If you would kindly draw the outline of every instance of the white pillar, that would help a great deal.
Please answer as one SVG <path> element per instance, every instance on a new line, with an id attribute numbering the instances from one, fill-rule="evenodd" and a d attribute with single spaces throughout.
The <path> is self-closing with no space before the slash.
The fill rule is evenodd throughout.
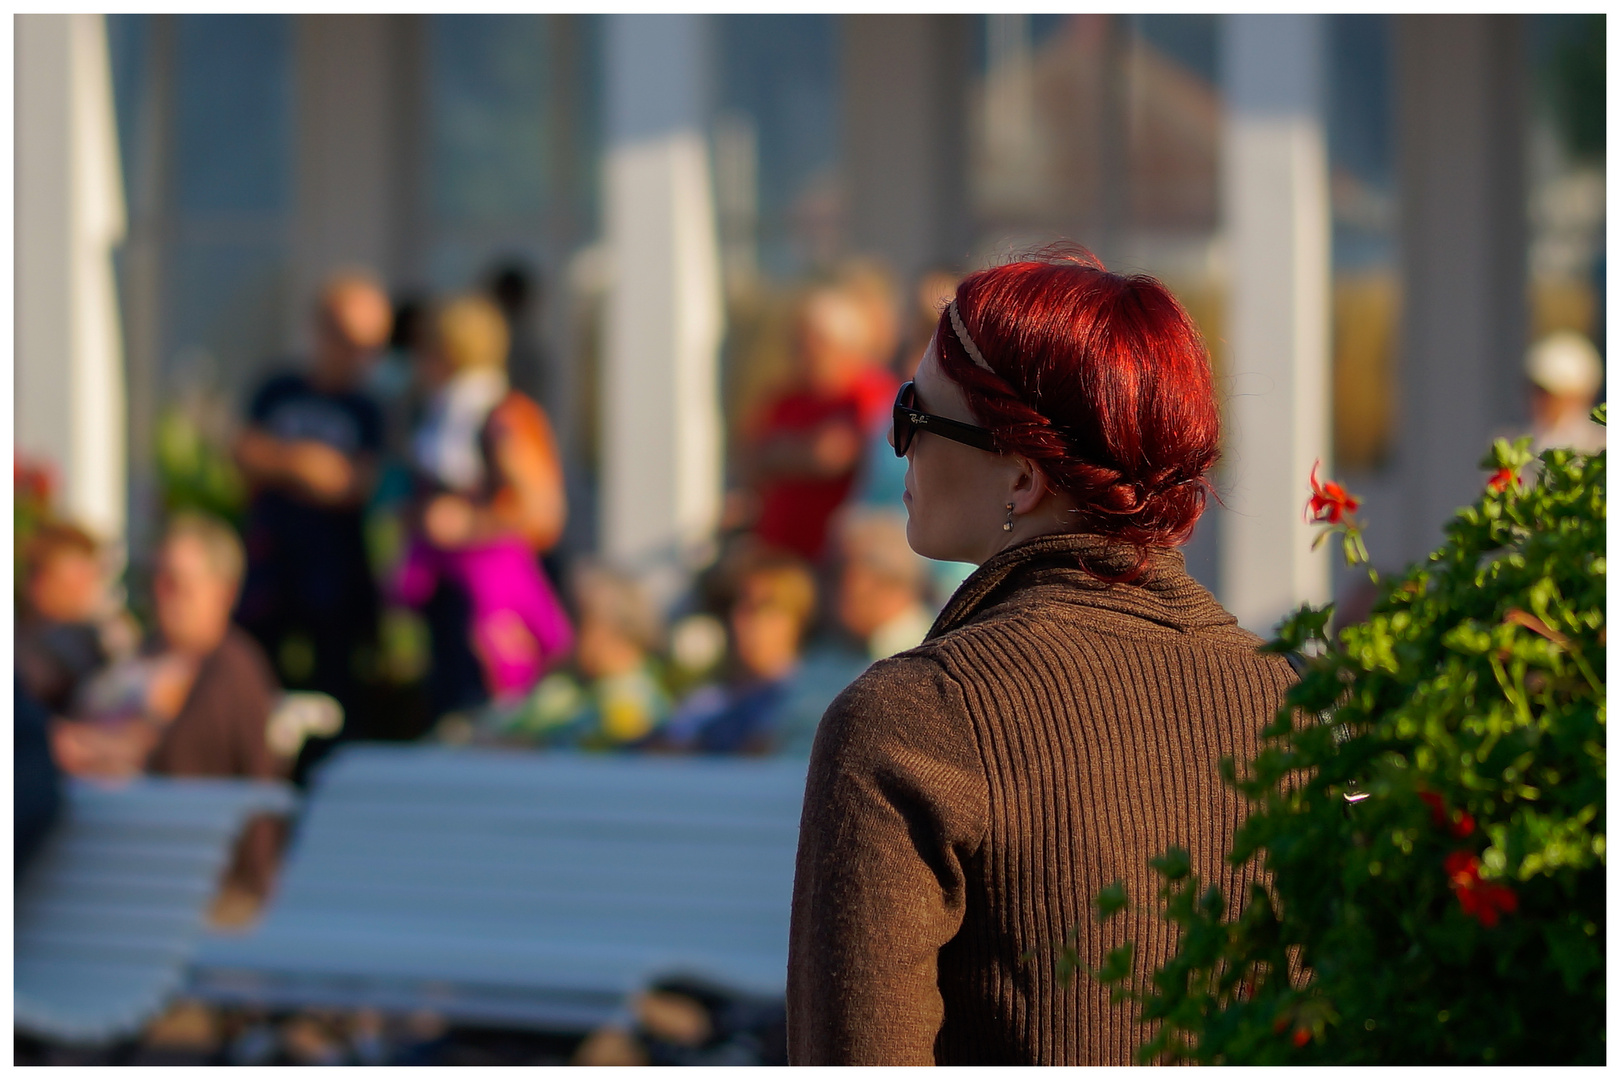
<path id="1" fill-rule="evenodd" d="M 1318 458 L 1330 470 L 1328 405 L 1330 225 L 1323 112 L 1324 19 L 1313 15 L 1226 16 L 1222 21 L 1221 55 L 1227 112 L 1222 152 L 1221 201 L 1228 263 L 1229 403 L 1224 477 L 1226 511 L 1221 514 L 1220 598 L 1246 628 L 1265 635 L 1299 602 L 1324 602 L 1329 592 L 1328 549 L 1310 552 L 1314 530 L 1303 521 L 1310 469 Z"/>
<path id="2" fill-rule="evenodd" d="M 105 28 L 103 16 L 47 14 L 15 17 L 15 251 L 16 445 L 22 452 L 49 460 L 60 474 L 59 512 L 110 539 L 121 539 L 126 518 L 124 388 L 120 323 L 111 254 L 126 228 Z"/>
<path id="3" fill-rule="evenodd" d="M 611 272 L 601 376 L 601 546 L 608 557 L 649 574 L 655 591 L 666 597 L 712 534 L 718 519 L 722 474 L 718 357 L 723 325 L 719 255 L 704 129 L 708 26 L 706 16 L 624 15 L 609 17 L 607 32 L 608 146 L 606 161 L 605 225 Z"/>

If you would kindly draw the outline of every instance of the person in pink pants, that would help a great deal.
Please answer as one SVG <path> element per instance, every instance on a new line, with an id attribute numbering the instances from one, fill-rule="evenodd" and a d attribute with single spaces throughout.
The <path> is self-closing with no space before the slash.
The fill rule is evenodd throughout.
<path id="1" fill-rule="evenodd" d="M 471 603 L 471 634 L 474 650 L 483 665 L 489 692 L 501 704 L 522 696 L 573 647 L 573 631 L 557 597 L 537 563 L 534 552 L 519 540 L 510 538 L 444 551 L 418 536 L 408 550 L 395 587 L 397 599 L 417 608 L 427 604 L 441 579 L 452 581 L 466 593 Z"/>
<path id="2" fill-rule="evenodd" d="M 566 517 L 561 471 L 549 422 L 537 403 L 508 386 L 505 369 L 509 338 L 505 321 L 491 302 L 475 296 L 450 301 L 437 313 L 421 355 L 420 376 L 432 395 L 424 422 L 415 434 L 412 449 L 419 493 L 417 525 L 392 591 L 400 602 L 425 606 L 442 580 L 457 586 L 471 602 L 467 627 L 432 626 L 434 634 L 464 632 L 481 665 L 486 692 L 500 704 L 522 697 L 573 648 L 573 631 L 538 556 L 556 542 Z"/>

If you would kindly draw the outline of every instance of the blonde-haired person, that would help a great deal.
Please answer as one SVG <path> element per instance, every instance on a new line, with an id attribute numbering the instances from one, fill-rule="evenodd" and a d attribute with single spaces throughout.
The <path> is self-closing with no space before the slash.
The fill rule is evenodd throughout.
<path id="1" fill-rule="evenodd" d="M 572 630 L 537 558 L 560 537 L 566 513 L 561 469 L 550 424 L 539 405 L 507 383 L 506 363 L 510 342 L 505 321 L 496 305 L 479 296 L 461 296 L 446 303 L 430 318 L 426 345 L 420 357 L 419 376 L 430 397 L 425 419 L 413 438 L 412 453 L 419 495 L 416 533 L 397 582 L 397 594 L 405 603 L 428 608 L 434 655 L 432 691 L 436 713 L 477 705 L 488 697 L 506 703 L 524 695 L 572 645 Z M 448 585 L 453 595 L 446 600 L 440 584 Z M 469 648 L 477 664 L 464 663 Z"/>

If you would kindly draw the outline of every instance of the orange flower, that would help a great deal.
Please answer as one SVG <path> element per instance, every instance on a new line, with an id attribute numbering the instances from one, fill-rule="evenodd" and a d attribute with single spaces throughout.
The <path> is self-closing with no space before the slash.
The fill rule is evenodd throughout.
<path id="1" fill-rule="evenodd" d="M 1318 479 L 1317 474 L 1320 464 L 1319 460 L 1313 464 L 1310 476 L 1310 482 L 1313 493 L 1307 507 L 1307 520 L 1313 523 L 1328 523 L 1336 525 L 1342 523 L 1346 516 L 1354 514 L 1359 508 L 1359 500 L 1349 494 L 1337 483 L 1330 481 L 1323 482 Z"/>
<path id="2" fill-rule="evenodd" d="M 1515 483 L 1517 476 L 1515 470 L 1510 467 L 1503 467 L 1494 472 L 1487 482 L 1487 489 L 1494 493 L 1499 493 Z"/>

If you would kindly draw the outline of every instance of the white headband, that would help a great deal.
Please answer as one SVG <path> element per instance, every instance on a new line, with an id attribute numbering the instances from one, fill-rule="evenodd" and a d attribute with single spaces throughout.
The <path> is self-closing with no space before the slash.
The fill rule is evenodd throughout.
<path id="1" fill-rule="evenodd" d="M 948 305 L 948 311 L 953 329 L 959 341 L 975 364 L 988 372 L 995 373 L 969 335 L 958 310 L 957 304 L 953 298 Z"/>

